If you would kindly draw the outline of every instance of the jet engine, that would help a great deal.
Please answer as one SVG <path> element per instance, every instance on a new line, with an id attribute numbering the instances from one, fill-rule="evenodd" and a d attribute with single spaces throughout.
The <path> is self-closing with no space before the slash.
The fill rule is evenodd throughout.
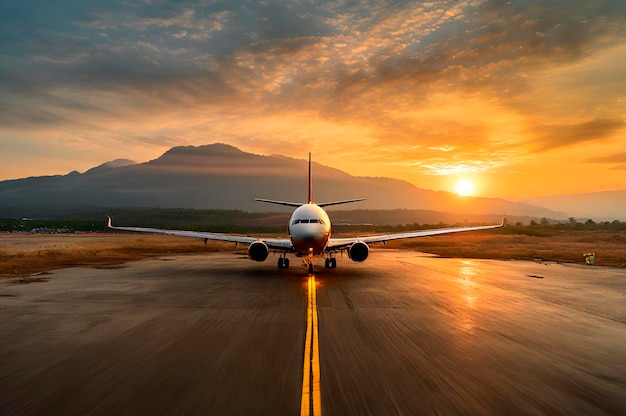
<path id="1" fill-rule="evenodd" d="M 357 241 L 351 245 L 348 249 L 348 257 L 355 262 L 361 262 L 365 261 L 368 257 L 369 253 L 369 248 L 366 243 Z"/>
<path id="2" fill-rule="evenodd" d="M 250 259 L 259 262 L 265 261 L 269 254 L 269 250 L 266 244 L 260 241 L 255 242 L 251 243 L 248 249 L 248 255 Z"/>

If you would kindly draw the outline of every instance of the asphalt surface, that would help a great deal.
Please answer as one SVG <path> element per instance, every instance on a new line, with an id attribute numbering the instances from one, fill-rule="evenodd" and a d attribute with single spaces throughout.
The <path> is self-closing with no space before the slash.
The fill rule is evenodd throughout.
<path id="1" fill-rule="evenodd" d="M 433 258 L 406 251 L 377 250 L 361 265 L 339 257 L 337 270 L 316 269 L 322 414 L 331 415 L 487 415 L 626 414 L 626 270 L 538 263 Z M 0 415 L 109 415 L 113 414 L 244 415 L 296 415 L 300 413 L 304 343 L 307 320 L 307 271 L 293 259 L 289 270 L 278 270 L 272 257 L 265 263 L 253 263 L 239 254 L 219 253 L 140 261 L 109 268 L 72 268 L 26 278 L 2 280 L 0 287 Z"/>

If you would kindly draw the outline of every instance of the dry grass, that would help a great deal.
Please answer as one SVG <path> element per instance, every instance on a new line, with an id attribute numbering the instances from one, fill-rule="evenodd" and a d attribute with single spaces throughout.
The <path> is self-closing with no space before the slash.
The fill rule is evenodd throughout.
<path id="1" fill-rule="evenodd" d="M 80 266 L 110 266 L 136 260 L 173 254 L 199 253 L 234 250 L 234 243 L 209 242 L 206 246 L 201 240 L 166 236 L 140 235 L 93 235 L 39 236 L 5 234 L 0 237 L 0 276 L 26 275 L 61 268 Z M 467 233 L 444 235 L 388 243 L 388 247 L 416 250 L 448 257 L 488 258 L 529 260 L 538 259 L 549 261 L 584 263 L 583 253 L 592 251 L 596 253 L 596 264 L 601 265 L 626 267 L 626 231 L 567 231 L 548 236 L 535 236 L 503 234 L 496 231 L 490 232 Z"/>
<path id="2" fill-rule="evenodd" d="M 172 254 L 202 253 L 227 250 L 232 251 L 235 245 L 209 241 L 206 245 L 199 239 L 180 238 L 168 236 L 136 236 L 86 235 L 82 236 L 72 235 L 70 236 L 23 236 L 13 245 L 5 241 L 0 250 L 0 276 L 26 275 L 44 271 L 62 268 L 80 266 L 103 266 L 119 264 L 130 261 Z M 0 238 L 6 239 L 12 237 L 4 235 Z"/>
<path id="3" fill-rule="evenodd" d="M 389 246 L 431 253 L 446 257 L 486 258 L 527 260 L 540 259 L 547 261 L 574 263 L 584 263 L 583 253 L 596 252 L 595 260 L 598 265 L 626 267 L 626 231 L 568 231 L 546 236 L 536 236 L 501 234 L 494 232 L 489 232 L 454 234 L 400 241 L 388 245 Z"/>

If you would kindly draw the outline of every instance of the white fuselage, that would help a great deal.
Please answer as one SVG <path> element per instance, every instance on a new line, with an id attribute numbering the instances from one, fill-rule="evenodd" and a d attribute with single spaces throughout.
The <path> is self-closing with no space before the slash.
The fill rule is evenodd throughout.
<path id="1" fill-rule="evenodd" d="M 310 255 L 317 256 L 323 254 L 325 248 L 331 235 L 331 223 L 326 211 L 314 203 L 310 203 L 301 206 L 296 209 L 291 216 L 288 227 L 289 231 L 289 236 L 297 256 Z"/>

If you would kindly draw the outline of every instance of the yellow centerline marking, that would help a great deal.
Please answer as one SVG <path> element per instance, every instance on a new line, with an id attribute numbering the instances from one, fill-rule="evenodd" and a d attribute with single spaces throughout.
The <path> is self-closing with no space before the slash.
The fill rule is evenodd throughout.
<path id="1" fill-rule="evenodd" d="M 320 368 L 319 361 L 318 316 L 316 302 L 316 290 L 315 277 L 309 274 L 308 283 L 308 300 L 307 327 L 305 339 L 302 391 L 301 408 L 301 416 L 311 416 L 309 415 L 321 416 Z"/>

